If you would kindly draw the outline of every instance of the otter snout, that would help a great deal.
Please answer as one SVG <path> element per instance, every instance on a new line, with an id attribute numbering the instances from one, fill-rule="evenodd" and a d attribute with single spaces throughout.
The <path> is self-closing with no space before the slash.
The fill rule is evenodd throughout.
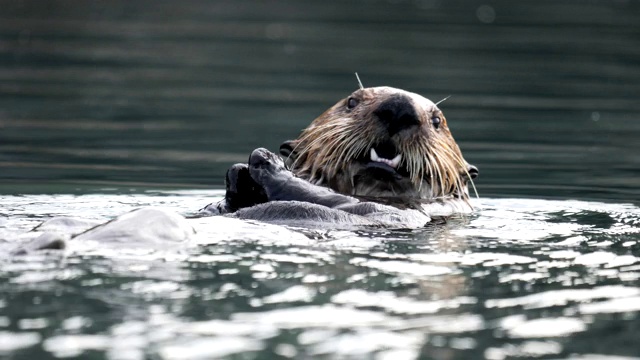
<path id="1" fill-rule="evenodd" d="M 420 120 L 412 102 L 410 98 L 403 95 L 394 96 L 381 103 L 373 113 L 381 123 L 385 126 L 388 131 L 390 136 L 393 136 L 403 130 L 419 126 L 420 124 Z"/>

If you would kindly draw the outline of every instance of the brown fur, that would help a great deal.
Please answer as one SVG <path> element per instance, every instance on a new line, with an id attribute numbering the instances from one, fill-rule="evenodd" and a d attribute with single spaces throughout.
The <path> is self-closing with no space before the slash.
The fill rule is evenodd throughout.
<path id="1" fill-rule="evenodd" d="M 289 168 L 298 176 L 315 184 L 325 186 L 343 194 L 366 197 L 381 198 L 398 197 L 423 201 L 444 200 L 452 198 L 468 200 L 467 181 L 471 178 L 467 164 L 449 130 L 443 113 L 434 103 L 420 95 L 389 87 L 359 89 L 327 110 L 310 124 L 297 139 L 286 143 L 290 150 L 286 162 Z M 416 126 L 405 128 L 396 133 L 391 133 L 376 114 L 376 110 L 385 101 L 395 96 L 410 100 L 419 122 Z M 391 143 L 402 157 L 398 169 L 403 169 L 404 177 L 396 176 L 393 180 L 376 177 L 367 172 L 366 161 L 371 148 L 381 143 Z M 442 120 L 437 128 L 433 125 L 432 119 L 437 116 Z M 358 106 L 349 109 L 349 99 L 354 99 Z"/>

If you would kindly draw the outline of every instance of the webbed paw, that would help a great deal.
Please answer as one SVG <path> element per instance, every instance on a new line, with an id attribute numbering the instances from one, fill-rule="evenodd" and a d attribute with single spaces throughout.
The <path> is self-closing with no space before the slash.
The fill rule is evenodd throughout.
<path id="1" fill-rule="evenodd" d="M 228 212 L 233 212 L 241 208 L 253 206 L 268 201 L 263 188 L 252 179 L 249 169 L 247 164 L 243 164 L 239 163 L 234 165 L 227 171 L 225 180 L 226 190 L 225 199 Z"/>
<path id="2" fill-rule="evenodd" d="M 261 186 L 270 201 L 277 200 L 283 200 L 278 196 L 274 195 L 279 194 L 285 189 L 293 184 L 289 181 L 295 177 L 285 166 L 283 160 L 277 155 L 263 148 L 258 148 L 253 151 L 249 159 L 249 171 L 253 180 Z M 293 187 L 290 189 L 295 192 L 295 188 Z"/>
<path id="3" fill-rule="evenodd" d="M 217 203 L 213 203 L 208 205 L 198 212 L 202 215 L 218 215 L 235 212 L 240 209 L 252 206 L 269 201 L 262 187 L 255 182 L 252 178 L 247 164 L 238 163 L 230 167 L 227 171 L 225 178 L 226 191 L 224 199 Z"/>
<path id="4" fill-rule="evenodd" d="M 248 164 L 253 178 L 258 181 L 259 175 L 266 172 L 272 175 L 274 175 L 280 172 L 289 172 L 285 167 L 283 160 L 277 155 L 264 148 L 258 148 L 253 150 L 250 156 Z"/>

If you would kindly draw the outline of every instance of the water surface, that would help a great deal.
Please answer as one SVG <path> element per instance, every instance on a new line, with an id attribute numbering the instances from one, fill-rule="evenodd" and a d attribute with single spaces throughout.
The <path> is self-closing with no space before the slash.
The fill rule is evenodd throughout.
<path id="1" fill-rule="evenodd" d="M 639 37 L 640 9 L 634 1 L 361 1 L 249 2 L 227 1 L 0 1 L 0 254 L 0 352 L 0 357 L 14 359 L 54 358 L 161 359 L 226 358 L 242 359 L 307 358 L 438 359 L 639 359 L 640 313 L 640 179 L 640 66 Z M 281 142 L 295 137 L 313 118 L 357 88 L 356 70 L 366 86 L 388 85 L 414 91 L 436 101 L 451 95 L 441 106 L 468 162 L 480 167 L 478 213 L 417 230 L 374 230 L 348 231 L 286 228 L 220 218 L 189 219 L 197 234 L 188 244 L 156 248 L 72 242 L 64 252 L 36 253 L 18 257 L 7 256 L 8 250 L 35 237 L 34 226 L 59 215 L 83 220 L 86 228 L 142 206 L 161 206 L 185 216 L 222 196 L 223 175 L 232 163 L 244 161 L 256 146 L 276 150 Z"/>
<path id="2" fill-rule="evenodd" d="M 189 220 L 197 233 L 191 241 L 180 246 L 141 248 L 134 243 L 104 244 L 69 242 L 67 249 L 2 259 L 0 277 L 4 280 L 0 305 L 0 352 L 19 358 L 69 357 L 186 359 L 237 356 L 244 358 L 436 358 L 440 359 L 579 358 L 576 354 L 600 357 L 605 354 L 636 356 L 637 314 L 640 309 L 640 256 L 640 207 L 592 202 L 513 199 L 484 199 L 474 204 L 483 210 L 473 215 L 417 230 L 372 230 L 354 231 L 295 229 L 218 217 Z M 0 244 L 4 249 L 33 237 L 28 231 L 50 216 L 69 216 L 99 222 L 141 206 L 160 206 L 187 214 L 201 203 L 221 197 L 220 191 L 181 191 L 126 195 L 40 195 L 6 196 L 3 201 L 13 214 L 2 223 L 2 236 L 13 240 Z"/>

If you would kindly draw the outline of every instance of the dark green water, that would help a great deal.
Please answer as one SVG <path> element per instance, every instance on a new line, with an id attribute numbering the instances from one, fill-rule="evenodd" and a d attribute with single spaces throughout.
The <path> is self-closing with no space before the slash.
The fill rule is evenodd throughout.
<path id="1" fill-rule="evenodd" d="M 322 111 L 358 87 L 353 72 L 359 72 L 366 86 L 389 85 L 417 92 L 435 101 L 453 95 L 442 106 L 467 159 L 481 168 L 480 192 L 485 196 L 528 196 L 635 201 L 640 198 L 637 174 L 640 144 L 640 60 L 639 5 L 636 1 L 520 2 L 434 1 L 266 2 L 150 1 L 70 2 L 56 1 L 2 1 L 0 16 L 0 178 L 3 193 L 60 191 L 93 185 L 124 187 L 221 187 L 224 170 L 233 162 L 244 161 L 251 150 L 260 146 L 276 149 L 282 141 L 293 137 Z"/>
<path id="2" fill-rule="evenodd" d="M 640 2 L 634 1 L 248 1 L 0 1 L 0 249 L 29 238 L 29 229 L 57 215 L 101 222 L 140 206 L 165 206 L 184 215 L 220 197 L 225 169 L 260 146 L 275 150 L 283 140 L 293 138 L 318 114 L 357 88 L 356 70 L 366 86 L 388 85 L 416 92 L 435 101 L 451 95 L 441 106 L 468 162 L 479 166 L 480 213 L 420 231 L 358 232 L 292 230 L 210 220 L 192 224 L 199 231 L 195 245 L 176 251 L 73 247 L 66 254 L 42 254 L 0 259 L 0 357 L 11 359 L 79 358 L 138 359 L 184 359 L 225 357 L 237 359 L 313 358 L 392 359 L 640 359 L 640 209 Z"/>

